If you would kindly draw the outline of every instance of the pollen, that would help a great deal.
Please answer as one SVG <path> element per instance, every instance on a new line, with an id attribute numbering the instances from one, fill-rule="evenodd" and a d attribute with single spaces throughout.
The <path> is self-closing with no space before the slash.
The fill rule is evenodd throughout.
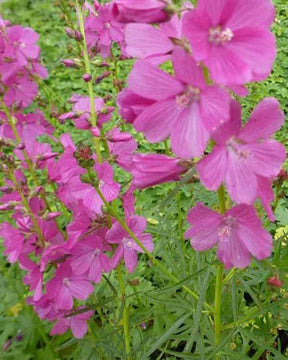
<path id="1" fill-rule="evenodd" d="M 233 39 L 234 35 L 230 28 L 226 28 L 225 30 L 222 30 L 221 26 L 217 26 L 216 28 L 210 28 L 209 33 L 209 38 L 208 36 L 209 41 L 217 45 L 223 45 L 229 42 Z"/>

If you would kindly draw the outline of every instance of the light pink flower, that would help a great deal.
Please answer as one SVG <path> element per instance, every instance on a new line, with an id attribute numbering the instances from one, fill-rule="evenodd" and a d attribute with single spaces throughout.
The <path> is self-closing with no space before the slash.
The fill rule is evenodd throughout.
<path id="1" fill-rule="evenodd" d="M 164 140 L 167 136 L 171 135 L 171 141 L 172 149 L 176 155 L 182 158 L 198 157 L 203 153 L 210 136 L 209 132 L 215 131 L 219 125 L 228 119 L 230 98 L 226 91 L 215 85 L 210 86 L 206 85 L 202 69 L 191 56 L 189 56 L 182 48 L 175 48 L 173 55 L 173 63 L 175 74 L 175 78 L 161 70 L 144 61 L 137 61 L 128 79 L 129 89 L 141 96 L 156 101 L 154 104 L 146 108 L 137 118 L 133 124 L 136 130 L 144 132 L 148 141 L 153 142 L 158 142 Z"/>
<path id="2" fill-rule="evenodd" d="M 261 260 L 265 259 L 271 255 L 272 245 L 272 237 L 262 226 L 261 221 L 257 216 L 255 209 L 251 206 L 243 204 L 236 206 L 232 208 L 222 215 L 198 203 L 188 214 L 188 221 L 193 227 L 185 233 L 186 238 L 190 238 L 192 247 L 197 251 L 204 251 L 209 249 L 218 244 L 217 256 L 221 262 L 223 262 L 226 268 L 236 267 L 243 268 L 249 265 L 251 260 L 251 256 Z"/>
<path id="3" fill-rule="evenodd" d="M 133 272 L 133 271 L 137 265 L 138 259 L 137 252 L 144 252 L 141 248 L 122 227 L 119 223 L 115 223 L 112 227 L 107 233 L 106 236 L 107 241 L 112 244 L 119 244 L 111 260 L 111 266 L 116 267 L 122 257 L 129 272 Z M 127 220 L 127 225 L 131 230 L 137 237 L 145 248 L 149 251 L 153 251 L 153 241 L 151 235 L 144 232 L 146 228 L 146 218 L 139 216 L 134 216 Z"/>
<path id="4" fill-rule="evenodd" d="M 259 195 L 266 208 L 273 198 L 271 191 L 271 178 L 276 177 L 280 170 L 281 166 L 285 159 L 285 149 L 283 145 L 270 138 L 275 131 L 279 130 L 284 121 L 284 115 L 280 108 L 278 101 L 273 98 L 266 98 L 261 101 L 253 112 L 249 121 L 242 129 L 241 126 L 241 109 L 240 104 L 233 100 L 231 103 L 231 116 L 229 122 L 222 126 L 213 136 L 216 141 L 216 145 L 210 154 L 205 157 L 198 163 L 197 168 L 199 172 L 201 182 L 210 190 L 216 191 L 224 180 L 231 198 L 236 202 L 241 203 L 252 204 Z M 273 220 L 270 209 L 269 215 Z"/>
<path id="5" fill-rule="evenodd" d="M 275 38 L 269 30 L 274 17 L 274 8 L 271 0 L 255 0 L 252 2 L 248 0 L 199 0 L 196 9 L 187 13 L 184 17 L 184 33 L 191 42 L 193 54 L 197 61 L 201 61 L 209 68 L 213 80 L 219 83 L 227 85 L 232 84 L 236 84 L 241 85 L 253 81 L 257 81 L 265 79 L 270 73 L 276 54 Z"/>

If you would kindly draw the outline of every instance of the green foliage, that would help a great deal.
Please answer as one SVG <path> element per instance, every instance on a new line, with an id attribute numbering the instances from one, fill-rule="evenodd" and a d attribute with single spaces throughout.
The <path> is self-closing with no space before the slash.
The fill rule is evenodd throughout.
<path id="1" fill-rule="evenodd" d="M 205 360 L 214 359 L 217 352 L 221 352 L 223 360 L 238 359 L 287 359 L 282 348 L 281 331 L 288 330 L 288 313 L 287 309 L 288 287 L 287 271 L 288 263 L 288 238 L 285 234 L 275 241 L 273 257 L 262 263 L 254 261 L 248 269 L 240 270 L 224 285 L 222 313 L 223 332 L 219 346 L 215 348 L 212 315 L 207 308 L 207 303 L 214 307 L 214 287 L 217 265 L 214 252 L 195 253 L 184 239 L 187 210 L 199 200 L 217 209 L 217 199 L 215 194 L 207 191 L 198 184 L 168 184 L 138 192 L 136 211 L 148 219 L 149 229 L 155 240 L 155 253 L 162 264 L 181 280 L 180 284 L 171 283 L 143 254 L 135 273 L 124 276 L 127 283 L 126 296 L 129 312 L 133 360 L 156 359 L 194 359 Z M 26 303 L 29 292 L 22 282 L 23 273 L 17 266 L 8 264 L 2 255 L 0 261 L 0 290 L 1 294 L 0 313 L 0 347 L 11 339 L 11 346 L 1 353 L 1 359 L 13 360 L 19 357 L 24 360 L 52 359 L 103 360 L 125 359 L 125 354 L 121 321 L 123 309 L 120 305 L 119 286 L 115 274 L 110 274 L 97 286 L 87 306 L 91 306 L 95 313 L 87 336 L 82 340 L 74 339 L 69 332 L 61 336 L 50 337 L 51 324 L 40 320 Z M 71 57 L 70 41 L 65 35 L 60 12 L 51 0 L 6 0 L 0 7 L 4 17 L 14 23 L 32 27 L 39 33 L 43 60 L 50 73 L 49 78 L 41 87 L 41 99 L 44 103 L 45 115 L 54 121 L 50 111 L 55 107 L 60 112 L 67 110 L 67 99 L 75 92 L 86 93 L 85 87 L 76 70 L 63 68 L 60 59 Z M 284 111 L 288 112 L 288 91 L 287 87 L 288 61 L 288 9 L 286 0 L 275 0 L 277 16 L 273 29 L 278 41 L 278 55 L 272 75 L 267 81 L 250 86 L 250 95 L 241 101 L 244 107 L 244 118 L 248 118 L 250 112 L 264 96 L 274 96 L 278 98 Z M 277 222 L 269 228 L 274 234 L 278 227 L 288 225 L 287 199 L 285 195 L 279 202 L 276 214 Z M 164 153 L 164 144 L 154 145 L 148 144 L 141 135 L 137 135 L 141 152 L 155 150 Z M 273 290 L 265 281 L 276 273 L 284 282 L 281 290 Z M 95 89 L 97 96 L 109 91 L 109 82 L 104 82 Z M 73 130 L 72 136 L 76 143 L 88 141 L 80 131 Z M 287 123 L 278 135 L 279 139 L 288 145 Z M 121 78 L 125 79 L 132 62 L 125 62 L 120 69 Z M 182 288 L 183 283 L 200 296 L 198 300 L 185 293 Z M 128 181 L 119 170 L 117 175 L 121 183 Z M 16 341 L 16 335 L 22 333 L 22 340 Z M 0 214 L 0 221 L 7 220 Z M 75 16 L 71 7 L 71 16 Z M 72 129 L 67 123 L 66 129 Z"/>

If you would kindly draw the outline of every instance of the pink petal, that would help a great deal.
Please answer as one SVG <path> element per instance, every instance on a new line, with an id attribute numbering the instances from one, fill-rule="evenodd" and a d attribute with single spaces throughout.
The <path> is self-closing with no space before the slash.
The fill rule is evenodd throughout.
<path id="1" fill-rule="evenodd" d="M 84 280 L 73 280 L 71 279 L 69 286 L 71 293 L 75 298 L 83 300 L 86 300 L 93 291 L 94 289 L 92 285 L 88 281 Z"/>
<path id="2" fill-rule="evenodd" d="M 201 92 L 200 99 L 200 110 L 206 129 L 210 132 L 216 130 L 218 126 L 224 123 L 228 120 L 230 111 L 230 95 L 223 89 L 217 86 L 210 86 Z"/>
<path id="3" fill-rule="evenodd" d="M 252 154 L 248 158 L 248 162 L 252 172 L 253 171 L 259 175 L 266 177 L 272 177 L 277 176 L 284 161 L 285 161 L 286 155 L 285 147 L 280 143 L 273 140 L 268 140 L 263 142 L 248 144 L 242 147 L 246 150 Z"/>
<path id="4" fill-rule="evenodd" d="M 147 233 L 138 236 L 138 238 L 143 246 L 144 246 L 144 248 L 150 252 L 152 252 L 154 248 L 153 240 L 151 235 Z M 144 252 L 139 245 L 136 244 L 134 248 L 138 251 L 142 253 Z"/>
<path id="5" fill-rule="evenodd" d="M 68 321 L 65 319 L 61 319 L 56 322 L 56 323 L 53 327 L 50 333 L 50 335 L 64 334 L 69 328 L 69 321 Z"/>
<path id="6" fill-rule="evenodd" d="M 145 61 L 139 61 L 135 63 L 135 64 L 133 69 L 128 78 L 129 89 L 141 96 L 148 99 L 160 101 L 174 96 L 184 91 L 183 85 L 170 75 L 148 63 Z"/>
<path id="7" fill-rule="evenodd" d="M 259 139 L 264 139 L 272 135 L 281 128 L 284 122 L 284 114 L 280 107 L 279 102 L 274 98 L 264 98 L 257 106 L 253 112 L 248 122 L 240 132 L 240 138 L 247 142 L 253 142 Z"/>
<path id="8" fill-rule="evenodd" d="M 84 337 L 84 336 L 87 332 L 88 328 L 87 324 L 85 320 L 77 319 L 77 317 L 73 317 L 71 320 L 71 330 L 74 336 L 74 337 L 79 339 Z"/>
<path id="9" fill-rule="evenodd" d="M 131 248 L 127 248 L 125 249 L 124 250 L 124 260 L 127 270 L 131 273 L 132 273 L 137 265 L 138 261 L 137 251 Z"/>
<path id="10" fill-rule="evenodd" d="M 66 310 L 70 310 L 73 306 L 73 298 L 69 288 L 65 285 L 62 285 L 61 288 L 58 293 L 55 293 L 55 300 L 58 308 L 61 309 Z"/>
<path id="11" fill-rule="evenodd" d="M 130 219 L 129 220 L 128 225 L 131 230 L 137 235 L 141 234 L 145 231 L 147 224 L 146 220 L 144 217 L 140 216 L 134 216 Z"/>
<path id="12" fill-rule="evenodd" d="M 144 133 L 148 141 L 153 142 L 157 142 L 161 141 L 167 137 L 170 133 L 171 129 L 177 120 L 177 118 L 181 112 L 181 109 L 177 105 L 175 99 L 171 99 L 166 101 L 158 102 L 150 106 L 139 115 L 134 122 L 134 126 L 137 131 Z"/>
<path id="13" fill-rule="evenodd" d="M 257 192 L 257 180 L 250 165 L 246 159 L 238 159 L 237 155 L 233 153 L 229 152 L 228 155 L 227 174 L 226 172 L 225 180 L 229 194 L 234 201 L 238 203 L 245 203 L 250 204 L 254 202 L 256 198 Z"/>
<path id="14" fill-rule="evenodd" d="M 117 243 L 115 244 L 121 243 L 122 239 L 127 236 L 127 234 L 126 232 L 119 223 L 115 223 L 109 231 L 107 232 L 106 237 L 107 241 L 111 243 Z"/>
<path id="15" fill-rule="evenodd" d="M 272 187 L 272 181 L 268 178 L 263 177 L 261 176 L 257 176 L 258 184 L 258 195 L 267 214 L 269 219 L 273 222 L 275 221 L 275 217 L 273 213 L 273 211 L 270 204 L 273 202 L 274 198 L 274 193 Z"/>
<path id="16" fill-rule="evenodd" d="M 138 58 L 145 58 L 152 55 L 159 54 L 165 54 L 171 51 L 174 47 L 172 41 L 158 29 L 151 25 L 145 24 L 128 24 L 125 29 L 125 39 L 127 46 L 127 52 L 130 56 Z"/>
<path id="17" fill-rule="evenodd" d="M 101 281 L 102 273 L 102 269 L 101 265 L 100 258 L 99 256 L 96 256 L 92 262 L 89 270 L 88 277 L 89 280 L 97 283 Z"/>
<path id="18" fill-rule="evenodd" d="M 172 60 L 176 78 L 181 81 L 187 84 L 193 85 L 194 87 L 202 89 L 206 88 L 206 85 L 203 73 L 202 67 L 197 63 L 195 59 L 191 56 L 183 49 L 177 46 L 173 52 Z"/>
<path id="19" fill-rule="evenodd" d="M 200 179 L 202 183 L 206 188 L 210 190 L 215 191 L 219 188 L 225 177 L 227 169 L 227 158 L 226 151 L 225 147 L 220 145 L 216 145 L 213 149 L 211 153 L 203 158 L 197 165 L 197 170 L 199 173 Z"/>
<path id="20" fill-rule="evenodd" d="M 176 123 L 172 130 L 171 139 L 172 149 L 175 154 L 179 157 L 189 159 L 193 157 L 198 157 L 202 155 L 206 147 L 207 143 L 209 139 L 209 133 L 205 128 L 200 114 L 198 102 L 193 102 L 189 107 L 184 109 L 178 118 Z"/>
<path id="21" fill-rule="evenodd" d="M 191 245 L 194 249 L 198 251 L 202 251 L 207 250 L 214 246 L 218 241 L 218 227 L 222 220 L 222 215 L 204 206 L 199 202 L 195 207 L 190 210 L 188 214 L 188 222 L 193 226 L 185 234 L 185 238 L 191 238 Z"/>

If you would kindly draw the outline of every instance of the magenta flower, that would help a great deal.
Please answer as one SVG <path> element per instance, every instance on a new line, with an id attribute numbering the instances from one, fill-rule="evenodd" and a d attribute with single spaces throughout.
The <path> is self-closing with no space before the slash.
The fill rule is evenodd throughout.
<path id="1" fill-rule="evenodd" d="M 4 96 L 4 101 L 7 106 L 15 105 L 19 108 L 20 107 L 27 107 L 34 99 L 37 94 L 38 89 L 37 85 L 26 76 L 22 74 L 22 75 L 13 76 L 8 78 L 4 83 L 8 88 L 8 89 Z"/>
<path id="2" fill-rule="evenodd" d="M 108 144 L 110 152 L 113 157 L 113 160 L 121 167 L 126 171 L 130 171 L 130 170 L 132 163 L 133 154 L 137 148 L 138 146 L 137 142 L 132 138 L 130 134 L 127 133 L 119 133 L 118 136 L 120 140 L 120 141 L 108 141 Z M 125 135 L 130 135 L 130 140 L 126 141 L 121 141 L 120 137 L 121 134 L 122 134 L 123 140 Z M 114 138 L 117 137 L 115 133 Z M 108 135 L 109 137 L 109 132 Z"/>
<path id="3" fill-rule="evenodd" d="M 191 246 L 197 251 L 204 251 L 209 249 L 218 244 L 217 256 L 221 262 L 223 262 L 226 268 L 236 267 L 243 268 L 249 265 L 251 260 L 251 255 L 259 260 L 263 260 L 271 255 L 272 245 L 272 237 L 262 226 L 261 221 L 257 216 L 255 209 L 251 206 L 243 204 L 236 206 L 232 208 L 222 215 L 198 203 L 188 214 L 188 221 L 193 227 L 186 232 L 185 236 L 191 239 Z"/>
<path id="4" fill-rule="evenodd" d="M 109 272 L 111 269 L 110 265 L 110 261 L 104 251 L 111 251 L 112 249 L 109 245 L 105 245 L 100 237 L 94 234 L 93 234 L 80 241 L 71 249 L 70 254 L 72 255 L 70 265 L 75 275 L 87 274 L 88 281 L 89 280 L 97 283 L 101 281 L 102 272 Z"/>
<path id="5" fill-rule="evenodd" d="M 171 135 L 171 141 L 172 149 L 176 155 L 182 158 L 186 158 L 197 157 L 202 155 L 210 136 L 209 132 L 214 132 L 221 122 L 225 122 L 229 116 L 229 104 L 230 98 L 228 93 L 217 85 L 207 86 L 205 82 L 202 69 L 191 56 L 189 56 L 182 48 L 175 48 L 173 55 L 173 63 L 175 74 L 175 78 L 161 70 L 144 61 L 137 61 L 128 79 L 129 89 L 141 96 L 156 101 L 154 104 L 146 108 L 137 118 L 133 124 L 137 131 L 142 131 L 149 142 L 158 142 L 164 140 L 167 136 Z"/>
<path id="6" fill-rule="evenodd" d="M 231 117 L 229 122 L 221 127 L 214 137 L 216 144 L 211 153 L 202 159 L 197 166 L 201 181 L 207 189 L 216 191 L 224 180 L 231 198 L 236 202 L 241 203 L 252 204 L 258 195 L 265 204 L 266 207 L 271 200 L 271 185 L 259 185 L 272 178 L 277 176 L 284 161 L 286 156 L 284 146 L 269 137 L 281 127 L 284 121 L 284 115 L 280 108 L 278 101 L 273 98 L 267 98 L 262 100 L 253 112 L 249 121 L 242 129 L 241 126 L 241 109 L 240 104 L 233 100 L 231 103 Z"/>
<path id="7" fill-rule="evenodd" d="M 119 223 L 115 223 L 109 231 L 107 232 L 106 237 L 107 241 L 112 244 L 119 244 L 111 260 L 112 267 L 116 267 L 122 257 L 129 272 L 133 272 L 133 271 L 137 265 L 138 260 L 137 257 L 137 252 L 143 252 L 143 251 L 130 236 L 122 227 Z M 139 216 L 134 216 L 127 220 L 127 224 L 128 226 L 141 242 L 146 249 L 151 252 L 153 251 L 153 242 L 152 238 L 150 234 L 143 233 L 146 228 L 146 218 Z"/>
<path id="8" fill-rule="evenodd" d="M 133 123 L 139 114 L 149 106 L 155 103 L 157 101 L 149 99 L 148 99 L 137 94 L 132 92 L 132 91 L 127 88 L 123 89 L 118 95 L 117 100 L 117 104 L 119 108 L 119 114 L 125 119 L 127 123 Z"/>
<path id="9" fill-rule="evenodd" d="M 93 291 L 94 288 L 84 275 L 75 275 L 70 267 L 69 263 L 64 263 L 59 266 L 55 273 L 54 278 L 47 282 L 46 287 L 47 291 L 47 295 L 50 299 L 54 299 L 56 305 L 59 309 L 66 310 L 70 310 L 73 306 L 73 297 L 82 300 L 86 300 Z"/>
<path id="10" fill-rule="evenodd" d="M 138 1 L 132 0 L 114 0 L 113 5 L 113 14 L 117 21 L 127 23 L 135 22 L 140 23 L 153 23 L 167 21 L 169 17 L 168 13 L 165 11 L 168 5 L 168 1 L 162 0 L 142 0 Z"/>
<path id="11" fill-rule="evenodd" d="M 28 273 L 24 276 L 23 281 L 24 284 L 29 285 L 29 287 L 30 291 L 34 291 L 34 293 L 33 300 L 37 301 L 41 298 L 42 294 L 42 288 L 43 276 L 39 266 L 32 261 L 26 256 L 22 256 L 20 259 L 20 265 L 24 270 L 28 270 Z"/>
<path id="12" fill-rule="evenodd" d="M 130 170 L 133 177 L 133 182 L 136 188 L 140 189 L 144 189 L 148 187 L 163 183 L 180 180 L 181 179 L 180 175 L 187 170 L 179 164 L 181 160 L 173 158 L 160 154 L 142 154 L 138 153 L 133 156 L 133 161 L 132 166 Z"/>
<path id="13" fill-rule="evenodd" d="M 98 47 L 103 58 L 110 56 L 110 49 L 112 45 L 113 41 L 118 43 L 124 41 L 124 36 L 123 25 L 115 20 L 112 14 L 112 4 L 106 4 L 102 6 L 98 6 L 97 12 L 97 16 L 92 14 L 86 19 L 85 24 L 86 31 L 88 32 L 88 40 L 91 32 L 94 34 L 94 41 L 97 40 L 97 49 Z"/>
<path id="14" fill-rule="evenodd" d="M 19 25 L 15 25 L 17 26 L 12 26 L 7 29 L 7 33 L 8 43 L 5 48 L 4 56 L 12 59 L 16 59 L 20 66 L 24 66 L 27 65 L 29 59 L 35 60 L 39 58 L 40 51 L 39 46 L 35 45 L 38 40 L 39 35 L 30 28 L 24 28 Z"/>
<path id="15" fill-rule="evenodd" d="M 196 9 L 184 15 L 184 33 L 191 42 L 193 54 L 197 61 L 201 61 L 209 68 L 213 80 L 219 83 L 227 85 L 232 84 L 237 84 L 239 85 L 253 81 L 257 81 L 265 79 L 270 73 L 276 54 L 275 38 L 269 30 L 274 17 L 274 8 L 271 0 L 256 0 L 252 2 L 245 0 L 199 0 Z"/>
<path id="16" fill-rule="evenodd" d="M 95 213 L 98 214 L 102 212 L 101 209 L 103 202 L 96 190 L 92 185 L 83 183 L 78 177 L 74 177 L 70 182 L 69 186 L 68 191 L 74 198 L 79 200 L 83 200 L 83 205 Z M 103 195 L 105 199 L 109 202 L 113 201 L 118 197 L 120 190 L 120 185 L 114 181 L 113 176 L 113 167 L 107 162 L 100 164 L 95 163 L 95 169 L 99 183 L 99 188 Z"/>
<path id="17" fill-rule="evenodd" d="M 50 335 L 64 334 L 70 327 L 74 337 L 79 339 L 84 337 L 84 336 L 87 332 L 88 328 L 87 325 L 87 321 L 92 315 L 93 317 L 93 311 L 87 311 L 77 315 L 66 317 L 61 317 L 54 326 L 51 331 Z M 81 308 L 77 309 L 81 311 Z"/>

